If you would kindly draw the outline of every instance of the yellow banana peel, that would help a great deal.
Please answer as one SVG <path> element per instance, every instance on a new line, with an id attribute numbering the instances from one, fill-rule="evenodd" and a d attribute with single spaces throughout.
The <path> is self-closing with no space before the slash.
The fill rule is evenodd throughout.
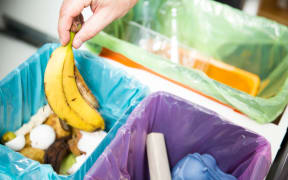
<path id="1" fill-rule="evenodd" d="M 65 59 L 63 73 L 63 86 L 64 92 L 67 102 L 72 109 L 86 122 L 98 128 L 104 129 L 104 121 L 101 116 L 97 111 L 97 110 L 87 103 L 81 94 L 77 86 L 75 72 L 76 70 L 74 62 L 74 57 L 70 57 Z M 73 54 L 72 49 L 68 50 L 72 52 L 67 53 L 73 56 Z"/>
<path id="2" fill-rule="evenodd" d="M 72 48 L 72 44 L 74 33 L 71 33 L 71 39 L 69 44 L 65 47 L 61 46 L 54 51 L 48 63 L 45 71 L 44 80 L 45 92 L 47 100 L 51 108 L 58 117 L 67 122 L 71 126 L 82 130 L 89 131 L 93 131 L 98 128 L 105 129 L 104 121 L 100 114 L 83 98 L 77 86 L 75 75 L 74 58 Z"/>

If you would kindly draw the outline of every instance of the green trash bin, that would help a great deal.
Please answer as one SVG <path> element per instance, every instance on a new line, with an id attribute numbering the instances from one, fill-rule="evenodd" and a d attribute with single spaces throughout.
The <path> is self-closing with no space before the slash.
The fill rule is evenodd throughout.
<path id="1" fill-rule="evenodd" d="M 268 123 L 274 121 L 283 111 L 288 101 L 288 31 L 287 27 L 261 17 L 256 17 L 248 15 L 238 10 L 216 2 L 207 0 L 163 0 L 159 1 L 145 0 L 139 0 L 138 4 L 124 17 L 116 21 L 105 29 L 106 33 L 101 33 L 88 42 L 88 47 L 93 51 L 99 45 L 121 54 L 134 61 L 162 75 L 171 79 L 182 83 L 190 87 L 233 107 L 253 119 L 260 123 Z M 171 19 L 176 20 L 178 29 L 176 35 L 179 42 L 204 54 L 231 65 L 258 75 L 261 80 L 260 88 L 256 97 L 247 94 L 232 88 L 213 80 L 202 72 L 185 67 L 174 63 L 162 57 L 150 53 L 134 45 L 119 39 L 124 39 L 127 32 L 127 22 L 132 21 L 136 22 L 157 32 L 169 37 L 173 35 L 171 28 Z M 170 13 L 174 7 L 178 8 L 178 12 L 177 16 L 163 13 L 163 8 Z"/>

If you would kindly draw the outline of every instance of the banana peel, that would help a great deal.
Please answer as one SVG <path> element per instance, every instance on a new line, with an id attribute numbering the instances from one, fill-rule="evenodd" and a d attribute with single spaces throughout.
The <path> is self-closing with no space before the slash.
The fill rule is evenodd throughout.
<path id="1" fill-rule="evenodd" d="M 32 147 L 31 146 L 30 133 L 28 133 L 24 136 L 25 138 L 25 144 L 24 148 L 28 147 Z"/>
<path id="2" fill-rule="evenodd" d="M 49 125 L 53 128 L 56 134 L 56 139 L 62 138 L 70 135 L 71 133 L 71 131 L 67 130 L 64 129 L 61 124 L 60 120 L 57 116 L 57 115 L 53 113 L 49 116 L 44 124 Z"/>
<path id="3" fill-rule="evenodd" d="M 79 89 L 80 93 L 89 105 L 96 109 L 98 109 L 99 108 L 99 104 L 97 100 L 88 87 L 80 73 L 77 67 L 75 65 L 74 69 L 75 67 L 75 77 L 78 89 Z"/>
<path id="4" fill-rule="evenodd" d="M 64 63 L 63 72 L 63 87 L 67 102 L 72 109 L 86 122 L 98 128 L 104 129 L 104 121 L 101 116 L 97 111 L 97 110 L 89 105 L 85 100 L 81 94 L 77 86 L 75 74 L 76 69 L 75 68 L 74 58 L 67 58 Z"/>
<path id="5" fill-rule="evenodd" d="M 75 67 L 74 58 L 72 48 L 72 44 L 74 33 L 71 33 L 71 38 L 70 43 L 66 46 L 62 46 L 58 48 L 53 52 L 51 57 L 48 63 L 45 71 L 44 80 L 44 87 L 47 100 L 51 108 L 58 117 L 65 121 L 70 125 L 75 128 L 90 132 L 100 128 L 103 129 L 105 128 L 104 120 L 95 108 L 84 99 L 79 90 L 76 82 L 76 78 L 75 73 L 77 76 L 79 81 L 82 77 L 77 74 L 77 70 Z M 87 85 L 85 84 L 88 89 Z"/>
<path id="6" fill-rule="evenodd" d="M 82 136 L 82 135 L 78 129 L 73 129 L 72 136 L 72 138 L 68 140 L 68 143 L 70 151 L 76 156 L 79 156 L 83 154 L 84 153 L 80 151 L 78 147 L 78 143 Z"/>
<path id="7" fill-rule="evenodd" d="M 39 162 L 39 163 L 43 164 L 44 162 L 45 151 L 37 148 L 30 147 L 26 147 L 24 148 L 19 152 L 26 157 Z"/>
<path id="8" fill-rule="evenodd" d="M 70 137 L 67 137 L 56 140 L 47 150 L 46 150 L 44 158 L 44 163 L 47 164 L 51 164 L 51 165 L 56 172 L 59 173 L 60 167 L 63 160 L 70 152 L 69 147 L 67 141 L 69 138 Z"/>
<path id="9" fill-rule="evenodd" d="M 48 63 L 45 71 L 44 80 L 44 87 L 47 100 L 51 108 L 58 116 L 60 118 L 64 120 L 69 124 L 74 127 L 88 131 L 93 131 L 95 128 L 91 125 L 83 121 L 75 111 L 71 109 L 71 108 L 67 102 L 64 92 L 63 87 L 63 70 L 65 59 L 69 58 L 73 58 L 73 54 L 71 45 L 70 45 L 63 47 L 63 46 L 58 48 L 53 52 L 51 57 Z"/>

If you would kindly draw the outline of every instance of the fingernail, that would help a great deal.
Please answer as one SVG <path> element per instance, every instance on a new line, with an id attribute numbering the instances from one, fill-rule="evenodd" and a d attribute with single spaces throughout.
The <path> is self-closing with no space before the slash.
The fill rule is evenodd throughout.
<path id="1" fill-rule="evenodd" d="M 73 47 L 77 49 L 82 45 L 82 41 L 78 38 L 76 37 L 73 42 Z"/>

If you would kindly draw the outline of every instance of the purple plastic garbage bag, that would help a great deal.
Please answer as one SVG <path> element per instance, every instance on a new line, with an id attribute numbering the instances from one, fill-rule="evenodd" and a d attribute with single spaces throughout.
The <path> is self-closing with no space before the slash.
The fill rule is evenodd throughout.
<path id="1" fill-rule="evenodd" d="M 146 151 L 146 135 L 151 132 L 159 132 L 164 134 L 165 138 L 170 168 L 174 167 L 176 163 L 187 155 L 195 153 L 212 155 L 216 160 L 219 167 L 223 172 L 230 174 L 240 180 L 263 180 L 269 169 L 271 161 L 271 148 L 269 143 L 265 138 L 236 125 L 229 123 L 216 113 L 182 99 L 173 95 L 162 92 L 158 92 L 146 97 L 133 111 L 128 118 L 127 122 L 118 130 L 116 136 L 88 172 L 85 176 L 85 179 L 110 180 L 120 179 L 143 180 L 149 179 L 149 172 Z"/>

